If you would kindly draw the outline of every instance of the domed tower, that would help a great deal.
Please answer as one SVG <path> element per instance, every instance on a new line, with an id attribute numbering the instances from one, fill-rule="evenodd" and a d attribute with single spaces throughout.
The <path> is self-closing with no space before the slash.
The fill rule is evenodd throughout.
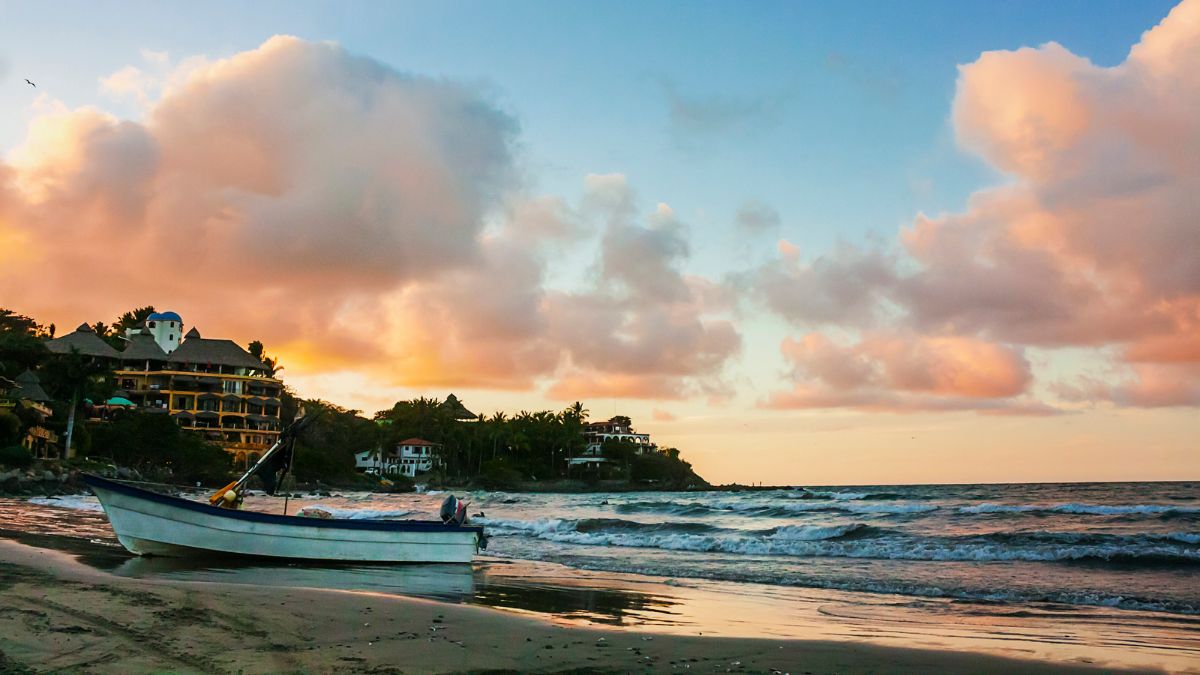
<path id="1" fill-rule="evenodd" d="M 174 351 L 179 345 L 183 335 L 183 324 L 180 315 L 171 311 L 159 313 L 152 313 L 146 320 L 146 329 L 154 336 L 155 340 L 161 349 L 168 354 Z"/>

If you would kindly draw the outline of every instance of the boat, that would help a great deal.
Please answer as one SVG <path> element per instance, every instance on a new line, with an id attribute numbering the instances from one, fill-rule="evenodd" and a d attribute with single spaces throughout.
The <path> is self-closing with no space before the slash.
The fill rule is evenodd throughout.
<path id="1" fill-rule="evenodd" d="M 442 520 L 355 520 L 300 517 L 238 509 L 250 476 L 283 466 L 283 473 L 272 471 L 265 481 L 271 494 L 289 465 L 296 437 L 306 421 L 298 421 L 282 433 L 279 441 L 242 477 L 215 493 L 208 503 L 158 493 L 123 482 L 88 474 L 82 477 L 100 501 L 121 544 L 132 553 L 145 556 L 191 557 L 221 555 L 345 562 L 466 563 L 486 544 L 483 527 L 466 524 L 465 506 L 450 496 L 442 507 Z"/>

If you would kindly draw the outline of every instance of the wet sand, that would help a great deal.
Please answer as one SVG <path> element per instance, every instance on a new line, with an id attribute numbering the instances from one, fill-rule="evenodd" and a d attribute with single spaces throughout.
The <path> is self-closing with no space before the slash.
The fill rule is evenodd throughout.
<path id="1" fill-rule="evenodd" d="M 152 672 L 334 673 L 341 672 L 653 672 L 928 673 L 932 672 L 1009 673 L 1113 672 L 1112 668 L 1059 660 L 1022 660 L 969 652 L 891 647 L 862 642 L 675 635 L 626 629 L 610 630 L 553 622 L 509 611 L 368 592 L 285 588 L 165 579 L 124 578 L 84 565 L 66 553 L 0 539 L 0 670 L 113 673 Z"/>

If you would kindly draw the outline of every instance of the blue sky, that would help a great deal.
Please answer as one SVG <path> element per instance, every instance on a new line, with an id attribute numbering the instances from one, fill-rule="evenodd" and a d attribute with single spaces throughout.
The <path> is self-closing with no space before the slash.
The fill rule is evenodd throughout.
<path id="1" fill-rule="evenodd" d="M 173 61 L 199 53 L 216 58 L 254 47 L 274 33 L 293 34 L 311 40 L 330 40 L 401 70 L 490 84 L 501 106 L 519 121 L 527 175 L 533 191 L 573 198 L 587 173 L 624 172 L 648 209 L 657 201 L 671 204 L 694 231 L 694 264 L 718 268 L 734 212 L 745 199 L 759 199 L 781 212 L 784 236 L 817 253 L 838 237 L 857 239 L 868 232 L 889 236 L 916 213 L 959 208 L 969 192 L 997 179 L 981 163 L 956 151 L 946 122 L 958 64 L 971 62 L 981 51 L 1039 45 L 1052 39 L 1103 66 L 1118 63 L 1141 34 L 1168 13 L 1170 2 L 927 2 L 463 3 L 6 3 L 0 10 L 0 55 L 6 71 L 0 105 L 11 112 L 0 118 L 0 146 L 10 149 L 23 135 L 29 92 L 17 85 L 26 76 L 71 106 L 93 103 L 120 113 L 122 106 L 99 95 L 98 78 L 140 61 L 140 49 L 168 52 Z M 672 96 L 705 118 L 693 126 L 672 123 Z"/>
<path id="2" fill-rule="evenodd" d="M 961 66 L 976 63 L 985 51 L 1038 47 L 1052 41 L 1104 68 L 1122 63 L 1143 34 L 1166 17 L 1175 2 L 1093 0 L 1045 2 L 502 2 L 254 2 L 11 2 L 0 4 L 0 157 L 24 142 L 30 121 L 45 118 L 49 100 L 73 110 L 90 105 L 126 119 L 141 119 L 139 103 L 102 91 L 100 80 L 130 65 L 163 75 L 169 69 L 146 61 L 145 51 L 168 54 L 170 69 L 194 55 L 216 60 L 257 49 L 273 34 L 293 35 L 309 42 L 328 41 L 399 71 L 466 84 L 516 121 L 515 158 L 524 196 L 552 196 L 576 207 L 584 201 L 588 174 L 623 174 L 643 216 L 667 203 L 685 227 L 690 256 L 683 269 L 718 284 L 738 273 L 760 272 L 777 259 L 776 240 L 787 239 L 810 262 L 845 242 L 899 251 L 897 233 L 919 215 L 969 213 L 968 196 L 1011 179 L 957 145 L 950 120 Z M 737 395 L 715 402 L 704 397 L 603 399 L 588 402 L 596 414 L 630 413 L 643 425 L 715 466 L 731 436 L 755 425 L 765 448 L 741 473 L 716 477 L 754 480 L 794 449 L 814 443 L 839 458 L 849 444 L 860 451 L 828 474 L 828 480 L 852 480 L 856 468 L 880 464 L 884 438 L 939 433 L 928 452 L 952 456 L 964 438 L 1009 438 L 1035 439 L 1054 428 L 1055 444 L 1083 454 L 1115 442 L 1085 436 L 1091 428 L 1155 434 L 1176 465 L 1195 471 L 1182 430 L 1192 410 L 1175 408 L 1128 418 L 1114 395 L 1084 403 L 1063 399 L 1064 407 L 1111 406 L 1078 416 L 989 418 L 985 426 L 962 400 L 893 416 L 853 405 L 765 410 L 762 404 L 799 372 L 820 360 L 812 353 L 783 357 L 780 351 L 812 326 L 747 294 L 730 313 L 742 344 L 702 374 L 727 376 Z M 1007 389 L 994 398 L 1021 403 L 1044 395 L 1063 378 L 1099 372 L 1118 392 L 1131 364 L 1119 362 L 1125 339 L 1094 338 L 1048 345 L 1035 339 L 1002 338 L 1003 322 L 986 330 L 937 327 L 960 342 L 928 342 L 928 349 L 987 355 L 1030 376 L 1016 399 Z M 554 252 L 546 288 L 583 290 L 596 267 L 603 229 L 598 225 L 587 241 Z M 543 385 L 561 374 L 546 366 L 531 390 L 481 386 L 470 393 L 472 406 L 483 410 L 558 407 Z M 306 372 L 314 396 L 366 389 L 370 373 Z M 749 201 L 765 204 L 779 213 L 779 229 L 751 235 L 735 227 L 736 212 Z M 425 389 L 381 388 L 380 398 L 448 392 L 438 381 Z M 78 322 L 51 298 L 43 302 L 50 321 Z M 923 343 L 898 325 L 887 348 Z M 852 337 L 864 327 L 849 320 L 831 327 L 833 338 Z M 122 297 L 107 299 L 118 306 L 179 301 Z M 860 435 L 820 436 L 811 434 L 849 426 Z M 1006 84 L 1020 95 L 1023 76 L 1015 68 Z M 1053 65 L 1055 55 L 1042 50 L 1039 63 Z M 286 372 L 292 382 L 304 382 L 296 366 Z M 366 407 L 380 401 L 346 400 L 347 405 Z M 1174 237 L 1177 223 L 1163 222 L 1163 231 Z M 1079 463 L 1063 454 L 1063 472 Z M 209 298 L 192 298 L 192 313 Z M 343 301 L 360 301 L 351 287 Z M 914 261 L 899 254 L 899 269 Z M 1026 114 L 1042 114 L 1033 100 Z M 113 261 L 101 260 L 93 277 Z"/>

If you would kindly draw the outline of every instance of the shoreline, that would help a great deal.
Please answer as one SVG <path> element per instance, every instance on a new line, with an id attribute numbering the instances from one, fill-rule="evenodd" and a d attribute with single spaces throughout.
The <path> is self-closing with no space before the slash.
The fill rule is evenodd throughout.
<path id="1" fill-rule="evenodd" d="M 0 664 L 15 672 L 25 669 L 98 672 L 280 672 L 724 672 L 1003 672 L 1024 673 L 1113 672 L 1121 668 L 1061 659 L 1026 660 L 975 651 L 901 647 L 856 640 L 726 637 L 674 634 L 637 628 L 604 628 L 522 610 L 500 609 L 366 591 L 254 586 L 156 578 L 126 578 L 91 568 L 67 553 L 0 539 Z M 1130 669 L 1125 672 L 1160 672 Z"/>

